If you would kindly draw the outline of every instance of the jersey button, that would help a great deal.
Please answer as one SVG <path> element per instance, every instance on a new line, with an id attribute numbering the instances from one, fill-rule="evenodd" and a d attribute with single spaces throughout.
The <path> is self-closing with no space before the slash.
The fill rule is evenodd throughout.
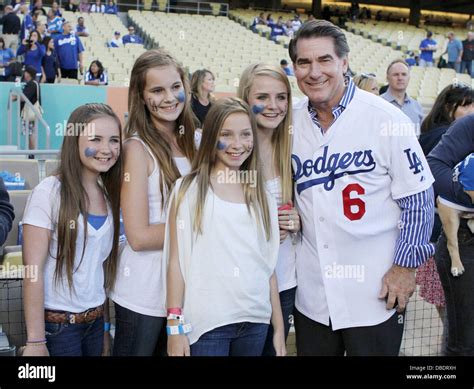
<path id="1" fill-rule="evenodd" d="M 319 221 L 322 222 L 325 220 L 324 217 L 319 217 Z"/>
<path id="2" fill-rule="evenodd" d="M 326 249 L 328 249 L 328 245 L 326 243 L 323 247 Z"/>

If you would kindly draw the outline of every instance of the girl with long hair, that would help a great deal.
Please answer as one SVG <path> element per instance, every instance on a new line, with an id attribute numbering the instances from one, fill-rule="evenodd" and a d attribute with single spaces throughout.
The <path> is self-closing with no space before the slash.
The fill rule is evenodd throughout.
<path id="1" fill-rule="evenodd" d="M 101 356 L 104 343 L 104 303 L 106 299 L 106 288 L 113 286 L 116 270 L 119 236 L 120 188 L 122 176 L 121 161 L 121 123 L 110 107 L 104 104 L 86 104 L 73 111 L 66 127 L 57 174 L 44 179 L 32 192 L 26 206 L 23 219 L 23 258 L 25 266 L 24 291 L 25 318 L 27 329 L 27 342 L 23 356 Z"/>
<path id="2" fill-rule="evenodd" d="M 295 263 L 296 259 L 295 242 L 296 234 L 300 228 L 299 215 L 293 206 L 292 197 L 291 142 L 292 137 L 291 125 L 292 121 L 291 102 L 291 88 L 287 77 L 281 68 L 272 65 L 262 64 L 254 64 L 246 68 L 241 76 L 238 92 L 238 96 L 250 105 L 255 116 L 257 127 L 257 134 L 256 141 L 259 147 L 260 162 L 262 167 L 264 181 L 267 189 L 273 196 L 279 207 L 280 246 L 276 274 L 285 329 L 285 341 L 288 335 L 292 320 L 296 289 L 296 274 Z M 273 330 L 270 326 L 264 351 L 264 355 L 275 355 L 272 342 Z"/>
<path id="3" fill-rule="evenodd" d="M 165 295 L 166 291 L 165 276 L 162 271 L 162 253 L 166 220 L 166 205 L 171 187 L 180 176 L 189 172 L 195 152 L 193 115 L 191 110 L 188 80 L 184 68 L 171 56 L 163 50 L 149 50 L 138 58 L 133 67 L 130 82 L 128 104 L 129 117 L 125 130 L 124 153 L 124 175 L 121 206 L 127 241 L 120 256 L 116 284 L 110 295 L 115 304 L 116 316 L 116 329 L 113 355 L 152 355 L 158 342 L 160 332 L 164 327 L 166 320 Z"/>
<path id="4" fill-rule="evenodd" d="M 177 181 L 171 199 L 164 254 L 169 263 L 167 276 L 168 354 L 174 356 L 190 355 L 197 356 L 258 356 L 262 354 L 270 320 L 274 328 L 273 344 L 278 355 L 286 355 L 283 322 L 274 270 L 277 262 L 279 243 L 278 220 L 276 203 L 266 191 L 259 164 L 256 125 L 248 105 L 237 97 L 219 101 L 213 105 L 204 123 L 202 140 L 190 174 Z"/>

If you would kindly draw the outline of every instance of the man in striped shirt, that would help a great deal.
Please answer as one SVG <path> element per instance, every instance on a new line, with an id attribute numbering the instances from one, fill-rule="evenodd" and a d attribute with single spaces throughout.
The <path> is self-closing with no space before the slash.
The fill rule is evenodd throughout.
<path id="1" fill-rule="evenodd" d="M 297 285 L 295 320 L 297 350 L 299 355 L 353 355 L 357 356 L 398 355 L 403 333 L 405 308 L 415 289 L 415 269 L 434 254 L 434 246 L 429 242 L 434 216 L 433 178 L 414 133 L 414 124 L 402 111 L 380 98 L 357 88 L 347 75 L 349 49 L 344 33 L 328 21 L 309 21 L 302 26 L 290 44 L 289 50 L 299 87 L 306 96 L 293 106 L 293 140 L 292 159 L 295 183 L 295 202 L 301 216 L 302 238 L 297 250 Z"/>

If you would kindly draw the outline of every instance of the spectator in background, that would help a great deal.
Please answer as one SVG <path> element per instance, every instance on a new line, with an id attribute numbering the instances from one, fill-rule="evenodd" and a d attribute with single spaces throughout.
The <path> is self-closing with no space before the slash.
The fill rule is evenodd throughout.
<path id="1" fill-rule="evenodd" d="M 15 217 L 13 205 L 10 203 L 10 199 L 2 178 L 0 178 L 0 247 L 4 244 L 8 236 L 8 233 L 12 230 L 13 221 Z"/>
<path id="2" fill-rule="evenodd" d="M 285 35 L 291 38 L 293 38 L 294 34 L 294 30 L 293 29 L 291 20 L 288 20 L 284 26 L 283 28 L 284 28 Z"/>
<path id="3" fill-rule="evenodd" d="M 280 66 L 287 76 L 294 76 L 294 72 L 293 71 L 289 65 L 287 60 L 286 59 L 282 59 L 280 62 Z"/>
<path id="4" fill-rule="evenodd" d="M 258 25 L 266 25 L 267 23 L 264 17 L 264 12 L 262 12 L 255 18 L 254 18 L 253 22 L 250 27 L 251 30 L 256 33 L 257 32 L 256 27 Z"/>
<path id="5" fill-rule="evenodd" d="M 206 69 L 194 71 L 191 81 L 191 87 L 192 97 L 191 101 L 192 109 L 197 118 L 200 120 L 201 127 L 214 99 L 215 100 L 212 94 L 215 88 L 215 78 L 212 72 Z"/>
<path id="6" fill-rule="evenodd" d="M 295 14 L 294 18 L 291 22 L 292 27 L 294 34 L 302 26 L 302 22 L 299 14 Z"/>
<path id="7" fill-rule="evenodd" d="M 82 16 L 77 19 L 78 23 L 75 30 L 76 30 L 76 35 L 83 37 L 88 37 L 89 35 L 88 29 L 87 28 L 84 23 L 84 19 Z"/>
<path id="8" fill-rule="evenodd" d="M 428 30 L 426 38 L 422 40 L 419 47 L 421 51 L 420 58 L 420 67 L 432 67 L 434 62 L 433 61 L 433 54 L 437 49 L 437 43 L 432 37 L 432 32 Z"/>
<path id="9" fill-rule="evenodd" d="M 23 14 L 23 19 L 21 23 L 20 35 L 20 39 L 21 41 L 29 36 L 29 34 L 34 28 L 34 21 L 32 17 L 29 13 L 29 9 L 28 5 L 25 4 L 20 7 L 20 12 L 22 16 Z"/>
<path id="10" fill-rule="evenodd" d="M 108 14 L 117 14 L 118 12 L 117 6 L 114 2 L 113 0 L 110 0 L 106 6 L 105 7 L 105 13 Z"/>
<path id="11" fill-rule="evenodd" d="M 26 66 L 24 72 L 23 79 L 25 83 L 23 89 L 23 93 L 32 105 L 35 105 L 38 100 L 41 106 L 40 86 L 38 81 L 36 81 L 37 72 L 35 68 L 31 66 Z M 37 143 L 37 133 L 33 121 L 29 121 L 27 116 L 27 114 L 25 118 L 25 102 L 21 101 L 20 105 L 22 114 L 24 121 L 25 131 L 28 131 L 29 149 L 36 149 L 38 144 Z M 32 159 L 35 157 L 31 154 L 28 159 Z"/>
<path id="12" fill-rule="evenodd" d="M 11 48 L 15 52 L 16 52 L 18 45 L 19 34 L 21 29 L 21 25 L 20 18 L 13 12 L 13 8 L 10 4 L 4 7 L 4 15 L 0 19 L 0 24 L 3 24 L 2 31 L 2 35 L 6 48 Z"/>
<path id="13" fill-rule="evenodd" d="M 117 48 L 124 46 L 122 40 L 120 36 L 121 35 L 119 31 L 115 31 L 114 35 L 114 39 L 110 40 L 108 47 Z"/>
<path id="14" fill-rule="evenodd" d="M 463 73 L 467 70 L 467 73 L 473 77 L 472 64 L 473 59 L 474 61 L 474 32 L 468 32 L 467 39 L 462 42 L 463 48 L 463 52 L 460 72 Z"/>
<path id="15" fill-rule="evenodd" d="M 55 83 L 56 78 L 58 78 L 58 84 L 61 80 L 61 75 L 59 67 L 59 62 L 56 53 L 54 49 L 54 39 L 51 37 L 46 37 L 43 42 L 43 44 L 46 50 L 45 55 L 42 60 L 43 75 L 41 81 L 43 83 Z"/>
<path id="16" fill-rule="evenodd" d="M 47 25 L 45 21 L 38 21 L 36 22 L 35 23 L 35 28 L 38 33 L 39 33 L 40 37 L 41 40 L 48 36 L 47 31 Z"/>
<path id="17" fill-rule="evenodd" d="M 21 8 L 21 6 L 25 4 L 25 1 L 23 0 L 15 0 L 13 1 L 12 2 L 13 11 L 16 15 L 17 14 L 20 12 Z"/>
<path id="18" fill-rule="evenodd" d="M 272 18 L 272 14 L 270 13 L 268 13 L 266 20 L 266 24 L 268 25 L 270 24 L 274 24 L 274 19 Z"/>
<path id="19" fill-rule="evenodd" d="M 96 0 L 95 4 L 92 4 L 90 8 L 90 13 L 105 13 L 105 7 L 101 2 L 100 0 Z"/>
<path id="20" fill-rule="evenodd" d="M 47 16 L 47 13 L 43 6 L 42 0 L 35 0 L 34 3 L 34 4 L 30 12 L 32 14 L 33 14 L 38 11 L 39 12 L 44 16 Z"/>
<path id="21" fill-rule="evenodd" d="M 451 31 L 447 33 L 448 41 L 446 51 L 442 54 L 448 54 L 448 59 L 447 66 L 452 69 L 456 70 L 456 73 L 460 73 L 461 69 L 461 65 L 463 50 L 463 46 L 460 40 L 456 39 L 454 32 Z"/>
<path id="22" fill-rule="evenodd" d="M 469 114 L 474 113 L 474 90 L 469 86 L 454 83 L 444 88 L 437 98 L 430 112 L 423 121 L 421 127 L 421 133 L 419 141 L 426 157 L 439 142 L 448 129 L 452 122 L 460 118 Z M 446 302 L 444 292 L 433 256 L 419 268 L 416 274 L 416 281 L 420 288 L 419 293 L 422 298 L 429 303 L 435 305 L 441 320 L 446 328 L 445 317 L 445 308 Z M 435 221 L 430 241 L 436 243 L 441 233 L 442 225 L 439 216 L 435 212 Z"/>
<path id="23" fill-rule="evenodd" d="M 61 9 L 56 1 L 55 0 L 52 4 L 51 9 L 52 9 L 55 16 L 57 16 L 62 17 L 62 13 Z"/>
<path id="24" fill-rule="evenodd" d="M 124 35 L 122 39 L 122 42 L 124 45 L 129 44 L 143 44 L 143 41 L 141 37 L 135 34 L 135 29 L 133 26 L 129 26 L 128 29 L 129 33 L 128 35 Z"/>
<path id="25" fill-rule="evenodd" d="M 72 27 L 70 22 L 66 22 L 63 24 L 64 34 L 60 35 L 55 38 L 55 50 L 58 56 L 61 75 L 64 78 L 78 79 L 78 68 L 82 72 L 83 66 L 82 57 L 82 53 L 84 50 L 81 40 L 72 31 Z"/>
<path id="26" fill-rule="evenodd" d="M 371 93 L 377 95 L 379 95 L 379 89 L 375 74 L 371 73 L 361 73 L 361 74 L 355 76 L 353 79 L 354 84 L 360 89 Z"/>
<path id="27" fill-rule="evenodd" d="M 63 27 L 64 19 L 61 17 L 55 15 L 53 10 L 51 7 L 48 11 L 47 31 L 49 35 L 54 37 L 63 33 Z"/>
<path id="28" fill-rule="evenodd" d="M 80 0 L 79 8 L 79 12 L 83 13 L 84 12 L 89 12 L 90 6 L 88 2 L 88 0 Z"/>
<path id="29" fill-rule="evenodd" d="M 408 56 L 405 60 L 409 67 L 416 66 L 418 65 L 414 52 L 411 51 L 407 53 L 408 55 Z"/>
<path id="30" fill-rule="evenodd" d="M 423 111 L 421 105 L 414 99 L 407 95 L 406 90 L 408 86 L 410 78 L 410 69 L 406 62 L 401 59 L 397 59 L 390 63 L 387 69 L 388 90 L 380 96 L 400 109 L 411 119 L 418 129 L 423 118 Z"/>
<path id="31" fill-rule="evenodd" d="M 269 25 L 271 28 L 270 39 L 274 41 L 276 41 L 277 36 L 281 36 L 285 34 L 285 30 L 284 30 L 282 17 L 279 17 L 277 23 L 275 24 L 269 24 Z"/>
<path id="32" fill-rule="evenodd" d="M 71 12 L 77 12 L 78 8 L 78 6 L 76 0 L 68 0 L 66 5 L 65 6 L 65 10 Z"/>
<path id="33" fill-rule="evenodd" d="M 39 33 L 35 30 L 30 34 L 29 38 L 22 41 L 22 44 L 18 50 L 17 54 L 18 56 L 24 54 L 24 65 L 31 66 L 36 69 L 36 80 L 39 81 L 43 73 L 42 66 L 42 60 L 45 54 L 45 49 L 41 42 Z"/>
<path id="34" fill-rule="evenodd" d="M 0 81 L 6 81 L 6 80 L 10 74 L 9 73 L 9 67 L 10 63 L 14 62 L 15 58 L 15 54 L 11 48 L 6 48 L 5 46 L 5 42 L 3 38 L 4 37 L 0 37 Z"/>
<path id="35" fill-rule="evenodd" d="M 322 19 L 329 21 L 330 21 L 331 15 L 331 11 L 329 6 L 327 5 L 325 5 L 322 11 Z"/>
<path id="36" fill-rule="evenodd" d="M 99 60 L 95 60 L 91 62 L 89 69 L 86 73 L 84 80 L 86 85 L 94 85 L 98 86 L 103 84 L 104 86 L 108 84 L 108 77 L 101 62 Z"/>

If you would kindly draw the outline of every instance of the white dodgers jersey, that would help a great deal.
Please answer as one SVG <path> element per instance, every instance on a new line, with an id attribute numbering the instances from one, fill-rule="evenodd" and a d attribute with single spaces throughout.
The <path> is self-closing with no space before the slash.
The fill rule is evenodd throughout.
<path id="1" fill-rule="evenodd" d="M 333 330 L 345 328 L 376 325 L 385 321 L 394 314 L 394 310 L 387 310 L 385 301 L 378 298 L 382 285 L 382 279 L 393 263 L 397 239 L 400 234 L 399 223 L 401 210 L 395 200 L 421 192 L 430 188 L 434 180 L 420 146 L 414 134 L 414 127 L 410 119 L 398 109 L 379 97 L 356 89 L 353 99 L 325 134 L 313 123 L 308 112 L 308 99 L 304 98 L 294 105 L 294 133 L 292 155 L 292 164 L 294 171 L 296 205 L 302 220 L 302 241 L 297 248 L 296 270 L 298 287 L 295 306 L 304 315 L 317 322 L 328 325 L 330 319 Z"/>

